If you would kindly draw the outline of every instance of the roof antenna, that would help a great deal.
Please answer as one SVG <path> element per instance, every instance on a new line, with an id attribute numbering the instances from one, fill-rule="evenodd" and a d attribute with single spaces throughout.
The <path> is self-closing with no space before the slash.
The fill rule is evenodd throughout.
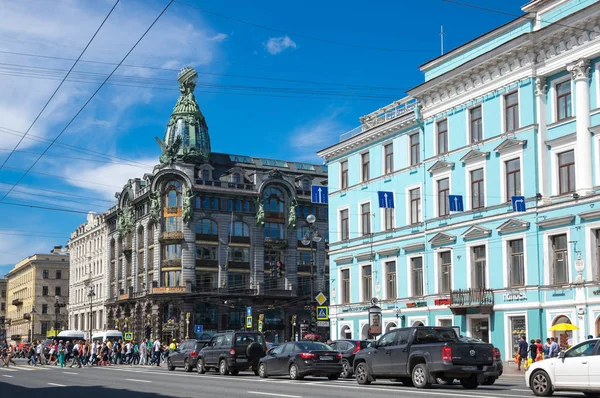
<path id="1" fill-rule="evenodd" d="M 442 25 L 440 31 L 441 49 L 441 55 L 445 54 L 444 53 L 444 35 L 445 35 L 443 30 L 443 26 Z"/>

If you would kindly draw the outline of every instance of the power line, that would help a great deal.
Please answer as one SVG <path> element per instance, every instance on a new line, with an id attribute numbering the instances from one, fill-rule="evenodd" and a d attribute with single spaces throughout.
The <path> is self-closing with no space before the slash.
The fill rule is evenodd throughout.
<path id="1" fill-rule="evenodd" d="M 8 195 L 23 179 L 32 169 L 47 152 L 85 108 L 102 88 L 114 73 L 125 60 L 143 39 L 159 19 L 166 11 L 173 2 L 175 0 L 170 0 L 168 4 L 165 7 L 148 28 L 125 55 L 120 62 L 106 78 L 103 82 L 83 105 L 76 113 L 73 117 L 61 131 L 52 141 L 47 147 L 11 188 L 8 192 L 4 194 L 0 201 L 1 204 Z"/>
<path id="2" fill-rule="evenodd" d="M 0 166 L 0 170 L 4 167 L 15 151 L 48 106 L 65 82 L 70 74 L 102 28 L 116 7 L 120 0 L 117 0 L 93 35 L 84 48 L 67 73 L 63 78 L 50 97 L 27 129 L 24 134 Z"/>
<path id="3" fill-rule="evenodd" d="M 90 212 L 86 211 L 82 211 L 74 209 L 65 208 L 61 208 L 42 206 L 24 203 L 20 203 L 1 201 L 3 202 L 0 202 L 1 205 L 8 205 L 24 207 L 31 208 L 41 209 L 55 211 L 67 212 L 72 213 L 83 214 L 87 214 Z"/>
<path id="4" fill-rule="evenodd" d="M 122 189 L 122 186 L 111 185 L 85 180 L 68 177 L 60 175 L 34 171 L 30 171 L 30 169 L 22 169 L 10 167 L 5 167 L 5 169 L 10 170 L 25 172 L 25 174 L 20 178 L 19 182 L 15 183 L 12 187 L 16 187 L 22 179 L 26 174 L 36 174 L 41 175 L 68 180 L 86 183 L 94 185 L 102 186 L 119 189 Z M 13 190 L 10 188 L 8 193 Z M 1 199 L 0 202 L 1 204 Z"/>

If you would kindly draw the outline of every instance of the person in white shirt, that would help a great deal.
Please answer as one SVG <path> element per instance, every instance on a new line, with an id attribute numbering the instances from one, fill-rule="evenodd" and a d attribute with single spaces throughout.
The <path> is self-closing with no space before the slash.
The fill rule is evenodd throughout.
<path id="1" fill-rule="evenodd" d="M 96 342 L 94 340 L 91 346 L 91 357 L 90 366 L 94 366 L 95 362 L 96 364 L 97 357 L 97 353 L 98 347 Z"/>
<path id="2" fill-rule="evenodd" d="M 154 341 L 153 346 L 153 356 L 152 363 L 156 362 L 157 366 L 160 366 L 160 362 L 161 346 L 160 340 L 158 338 Z"/>
<path id="3" fill-rule="evenodd" d="M 43 345 L 41 342 L 37 344 L 36 351 L 38 362 L 41 366 L 42 365 L 46 364 L 46 359 L 43 350 Z"/>
<path id="4" fill-rule="evenodd" d="M 147 363 L 147 340 L 145 340 L 140 344 L 139 348 L 140 356 L 140 365 L 146 365 Z"/>
<path id="5" fill-rule="evenodd" d="M 75 344 L 73 347 L 72 353 L 73 357 L 72 362 L 70 366 L 72 368 L 74 364 L 77 364 L 80 369 L 82 366 L 80 361 L 81 347 L 78 340 Z"/>

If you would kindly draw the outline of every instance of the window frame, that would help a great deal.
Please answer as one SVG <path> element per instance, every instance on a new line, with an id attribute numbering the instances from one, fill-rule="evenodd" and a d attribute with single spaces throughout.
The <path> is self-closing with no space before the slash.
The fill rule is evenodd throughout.
<path id="1" fill-rule="evenodd" d="M 519 94 L 519 90 L 515 89 L 504 94 L 502 98 L 503 100 L 503 112 L 504 132 L 508 133 L 513 132 L 520 128 Z M 516 96 L 516 103 L 508 105 L 508 98 L 514 95 Z M 509 122 L 512 118 L 513 128 L 509 128 Z"/>
<path id="2" fill-rule="evenodd" d="M 340 274 L 339 278 L 340 282 L 339 290 L 340 292 L 340 304 L 348 304 L 352 302 L 352 294 L 351 276 L 351 272 L 350 268 L 340 268 L 339 272 Z M 347 273 L 347 279 L 343 278 L 345 273 Z"/>
<path id="3" fill-rule="evenodd" d="M 554 90 L 554 97 L 555 105 L 554 109 L 555 115 L 555 121 L 558 122 L 565 120 L 573 116 L 573 87 L 572 80 L 569 75 L 567 79 L 558 80 L 553 84 Z M 568 84 L 569 88 L 569 92 L 565 94 L 559 94 L 559 86 L 565 85 L 563 84 Z M 564 106 L 565 116 L 561 118 L 560 116 L 561 104 L 561 99 L 565 99 Z M 569 102 L 570 102 L 570 106 L 567 106 Z"/>
<path id="4" fill-rule="evenodd" d="M 487 243 L 479 243 L 467 246 L 470 254 L 469 259 L 470 270 L 469 271 L 471 275 L 469 287 L 478 290 L 489 289 L 488 271 L 489 273 L 488 262 L 488 247 Z M 483 265 L 481 280 L 478 280 L 478 269 L 482 263 Z M 477 257 L 477 254 L 482 252 L 484 257 Z"/>
<path id="5" fill-rule="evenodd" d="M 468 109 L 468 141 L 469 145 L 479 143 L 484 140 L 483 135 L 483 105 L 480 103 Z M 474 125 L 477 125 L 479 130 L 477 139 L 474 139 Z M 479 110 L 480 116 L 476 118 L 473 117 L 473 113 L 477 110 Z"/>
<path id="6" fill-rule="evenodd" d="M 436 191 L 435 197 L 437 198 L 436 209 L 437 217 L 445 217 L 450 215 L 449 199 L 451 184 L 450 176 L 445 176 L 438 179 L 434 180 Z M 440 191 L 440 182 L 447 179 L 448 183 L 448 188 Z M 443 200 L 443 204 L 442 202 L 441 197 L 441 192 L 445 192 Z M 444 206 L 445 213 L 441 213 L 441 206 Z"/>
<path id="7" fill-rule="evenodd" d="M 500 159 L 503 163 L 504 179 L 504 189 L 506 198 L 506 202 L 512 202 L 512 196 L 521 196 L 523 192 L 523 188 L 521 184 L 522 180 L 522 156 L 512 157 L 509 159 Z M 508 166 L 509 162 L 514 162 L 515 160 L 518 164 L 518 170 L 514 171 L 510 171 Z M 511 178 L 513 183 L 514 183 L 515 189 L 514 195 L 511 195 L 509 188 L 509 182 Z"/>
<path id="8" fill-rule="evenodd" d="M 372 220 L 371 201 L 364 201 L 358 203 L 359 219 L 359 226 L 360 236 L 368 236 L 373 233 L 372 226 Z M 364 213 L 364 206 L 368 206 L 368 213 Z M 365 223 L 367 226 L 369 230 L 365 229 Z"/>
<path id="9" fill-rule="evenodd" d="M 470 195 L 470 210 L 477 210 L 485 208 L 485 173 L 486 171 L 484 166 L 473 168 L 468 170 L 469 175 Z M 481 171 L 481 178 L 476 180 L 473 173 Z M 475 192 L 475 188 L 477 188 L 478 195 L 476 200 Z"/>
<path id="10" fill-rule="evenodd" d="M 453 268 L 453 250 L 444 250 L 438 252 L 437 258 L 437 262 L 436 269 L 438 272 L 436 284 L 439 294 L 450 294 L 452 291 L 454 283 L 452 270 Z M 448 277 L 448 289 L 446 292 L 443 288 L 444 272 L 444 267 L 449 268 Z M 443 257 L 445 254 L 449 254 L 450 262 L 443 262 Z"/>
<path id="11" fill-rule="evenodd" d="M 424 269 L 424 260 L 423 256 L 412 256 L 409 258 L 410 268 L 410 275 L 409 282 L 410 290 L 409 297 L 421 297 L 425 295 L 425 286 L 424 280 L 425 276 Z M 420 260 L 420 270 L 418 271 L 420 274 L 420 282 L 418 288 L 418 292 L 416 288 L 417 286 L 417 282 L 415 279 L 416 274 L 415 265 L 415 260 Z"/>
<path id="12" fill-rule="evenodd" d="M 525 259 L 526 261 L 525 235 L 519 236 L 512 236 L 506 240 L 507 270 L 507 280 L 505 286 L 508 286 L 510 288 L 519 288 L 527 286 L 526 277 L 526 268 Z M 520 257 L 520 268 L 519 273 L 521 274 L 519 283 L 513 283 L 513 259 L 516 257 Z M 510 243 L 521 241 L 521 252 L 515 252 Z"/>
<path id="13" fill-rule="evenodd" d="M 369 263 L 359 264 L 360 270 L 360 295 L 363 302 L 369 302 L 373 297 L 373 264 Z M 368 268 L 369 270 L 368 277 L 365 273 L 365 270 Z"/>
<path id="14" fill-rule="evenodd" d="M 410 167 L 414 167 L 421 163 L 420 144 L 420 132 L 416 132 L 408 135 L 409 145 L 409 162 Z M 416 142 L 413 142 L 413 137 L 416 137 Z"/>
<path id="15" fill-rule="evenodd" d="M 343 190 L 348 188 L 349 186 L 349 175 L 348 160 L 346 159 L 342 161 L 340 161 L 340 188 Z"/>
<path id="16" fill-rule="evenodd" d="M 397 278 L 398 274 L 397 260 L 393 259 L 385 261 L 384 260 L 385 282 L 385 287 L 386 291 L 385 293 L 385 297 L 390 300 L 394 300 L 398 298 L 398 282 Z M 390 272 L 388 264 L 394 264 L 394 272 Z"/>
<path id="17" fill-rule="evenodd" d="M 338 211 L 339 235 L 340 241 L 345 241 L 350 239 L 350 220 L 349 207 L 339 208 Z M 343 233 L 346 232 L 346 234 Z M 344 217 L 345 214 L 345 219 Z"/>
<path id="18" fill-rule="evenodd" d="M 549 245 L 551 253 L 552 269 L 551 281 L 551 285 L 558 286 L 565 285 L 570 283 L 569 251 L 569 237 L 568 233 L 565 232 L 549 235 Z M 557 256 L 560 252 L 564 255 L 563 264 L 566 279 L 563 281 L 557 281 Z M 557 238 L 564 235 L 566 245 L 564 249 L 557 250 L 553 247 L 555 246 L 554 241 Z"/>
<path id="19" fill-rule="evenodd" d="M 392 174 L 394 171 L 394 157 L 393 159 L 394 151 L 393 142 L 389 142 L 389 143 L 383 145 L 383 156 L 384 162 L 383 166 L 384 174 L 387 175 Z M 388 148 L 391 148 L 391 152 L 389 154 L 387 151 Z"/>
<path id="20" fill-rule="evenodd" d="M 365 182 L 369 181 L 370 177 L 370 153 L 371 152 L 367 151 L 360 154 L 361 166 L 361 182 Z"/>
<path id="21" fill-rule="evenodd" d="M 569 150 L 562 151 L 556 154 L 557 160 L 557 166 L 558 178 L 557 182 L 558 188 L 558 194 L 561 195 L 572 194 L 570 193 L 576 192 L 576 171 L 577 173 L 575 162 L 575 149 L 567 149 Z M 562 188 L 561 169 L 567 168 L 567 180 L 568 190 L 563 192 Z M 573 160 L 569 163 L 561 165 L 561 156 L 566 154 L 570 152 L 574 153 L 573 154 Z M 571 181 L 571 171 L 574 178 Z"/>
<path id="22" fill-rule="evenodd" d="M 435 126 L 436 132 L 436 154 L 439 155 L 447 154 L 449 152 L 448 147 L 449 139 L 448 130 L 448 118 L 444 118 L 436 122 Z M 443 142 L 444 151 L 440 151 L 440 142 Z M 441 123 L 445 124 L 445 130 L 441 130 L 440 127 Z M 440 138 L 443 134 L 443 141 L 440 140 Z"/>
<path id="23" fill-rule="evenodd" d="M 409 224 L 412 225 L 417 224 L 421 222 L 422 207 L 421 186 L 416 186 L 414 187 L 407 187 L 409 203 L 408 202 L 409 210 L 408 214 L 409 218 Z M 413 198 L 413 191 L 418 191 L 418 197 Z"/>

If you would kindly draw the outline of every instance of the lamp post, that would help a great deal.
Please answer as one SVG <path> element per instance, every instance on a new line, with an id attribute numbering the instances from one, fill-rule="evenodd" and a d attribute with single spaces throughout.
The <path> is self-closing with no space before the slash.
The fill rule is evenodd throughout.
<path id="1" fill-rule="evenodd" d="M 57 294 L 55 297 L 54 309 L 55 307 L 55 322 L 54 324 L 55 336 L 58 332 L 59 327 L 58 320 L 58 316 L 60 312 L 60 308 L 61 306 L 59 302 L 59 297 Z"/>
<path id="2" fill-rule="evenodd" d="M 38 313 L 37 312 L 35 309 L 35 305 L 34 307 L 33 305 L 30 314 L 30 331 L 29 342 L 32 343 L 34 336 L 35 332 L 34 327 L 35 327 L 34 320 L 34 314 Z"/>
<path id="3" fill-rule="evenodd" d="M 95 296 L 94 287 L 93 285 L 90 285 L 88 294 L 86 295 L 89 297 L 90 301 L 90 306 L 89 325 L 89 339 L 92 340 L 92 311 L 93 297 Z"/>
<path id="4" fill-rule="evenodd" d="M 307 225 L 308 223 L 309 233 L 303 236 L 301 240 L 302 244 L 306 246 L 310 245 L 311 249 L 311 255 L 312 259 L 310 267 L 310 302 L 312 306 L 314 298 L 314 266 L 316 262 L 316 248 L 314 243 L 318 244 L 322 239 L 322 235 L 318 231 L 315 225 L 316 218 L 313 214 L 309 214 L 306 219 Z"/>

